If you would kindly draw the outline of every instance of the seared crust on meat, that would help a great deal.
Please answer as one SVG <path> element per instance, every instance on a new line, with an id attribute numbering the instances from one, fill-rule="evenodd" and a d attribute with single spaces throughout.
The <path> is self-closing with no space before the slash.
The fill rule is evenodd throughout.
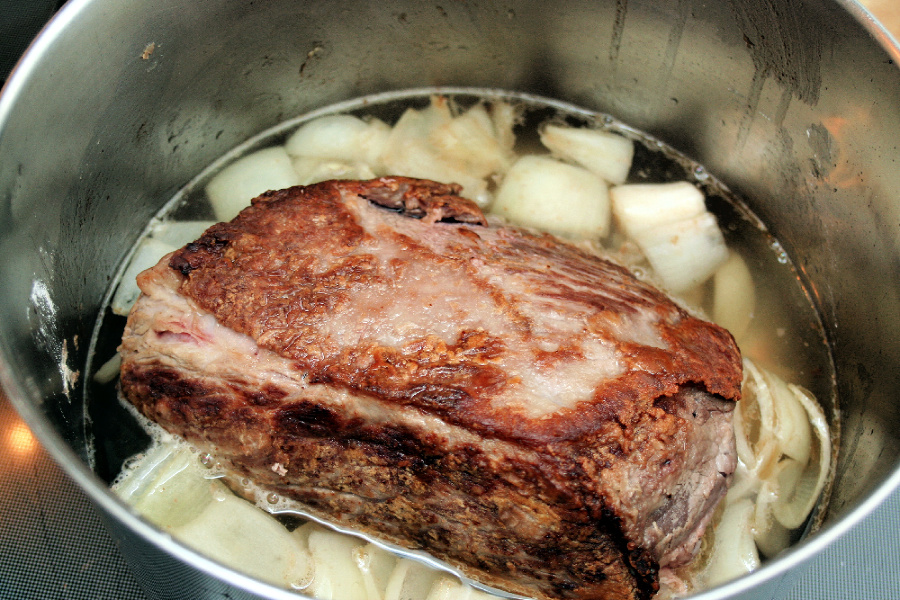
<path id="1" fill-rule="evenodd" d="M 659 291 L 608 260 L 548 235 L 493 224 L 452 186 L 394 176 L 365 182 L 334 181 L 262 194 L 231 223 L 221 223 L 138 278 L 144 294 L 133 311 L 123 341 L 122 391 L 144 414 L 194 442 L 211 448 L 238 473 L 325 514 L 407 545 L 421 546 L 494 584 L 542 597 L 648 598 L 656 588 L 658 565 L 676 565 L 688 560 L 735 466 L 729 411 L 740 395 L 741 365 L 737 347 L 727 331 L 689 315 Z"/>
<path id="2" fill-rule="evenodd" d="M 232 223 L 220 223 L 170 258 L 170 266 L 185 275 L 180 291 L 216 316 L 219 322 L 258 341 L 259 345 L 290 359 L 314 381 L 345 387 L 439 413 L 447 420 L 493 436 L 543 444 L 579 438 L 609 419 L 626 424 L 643 414 L 657 397 L 674 394 L 684 385 L 695 384 L 727 399 L 740 397 L 740 357 L 731 335 L 713 324 L 690 317 L 660 291 L 635 279 L 626 269 L 555 238 L 512 228 L 493 229 L 405 219 L 383 214 L 384 225 L 373 231 L 361 225 L 359 211 L 378 212 L 361 199 L 380 195 L 399 178 L 385 178 L 368 184 L 331 182 L 263 194 Z M 404 293 L 403 272 L 416 263 L 434 266 L 424 274 L 451 286 L 465 279 L 473 293 L 483 296 L 506 327 L 502 337 L 487 327 L 461 328 L 453 338 L 443 340 L 427 333 L 390 345 L 364 339 L 349 345 L 322 330 L 329 317 L 354 301 L 358 291 L 379 288 L 385 296 Z M 522 419 L 515 406 L 496 406 L 491 399 L 510 387 L 510 373 L 497 364 L 499 354 L 518 352 L 516 346 L 523 342 L 529 359 L 550 370 L 558 362 L 585 359 L 582 347 L 585 338 L 606 340 L 619 346 L 618 357 L 625 368 L 619 376 L 599 381 L 592 394 L 575 405 L 540 419 Z M 525 303 L 566 312 L 581 323 L 579 329 L 564 337 L 552 350 L 537 346 L 544 325 L 521 307 Z M 660 340 L 651 345 L 619 336 L 638 318 L 651 324 Z M 512 294 L 503 285 L 512 278 L 530 298 Z M 594 419 L 571 419 L 572 411 L 585 412 L 588 404 Z M 444 228 L 440 238 L 429 239 L 428 228 Z M 457 197 L 456 202 L 478 210 L 470 201 Z M 450 186 L 430 184 L 442 191 Z M 430 189 L 421 182 L 416 189 Z"/>

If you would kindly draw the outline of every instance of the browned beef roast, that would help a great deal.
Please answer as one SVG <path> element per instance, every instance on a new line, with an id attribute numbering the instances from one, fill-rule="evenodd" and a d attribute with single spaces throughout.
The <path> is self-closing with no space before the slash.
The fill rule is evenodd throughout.
<path id="1" fill-rule="evenodd" d="M 477 206 L 457 196 L 459 187 L 403 178 L 386 178 L 364 182 L 330 182 L 265 193 L 231 222 L 217 225 L 137 278 L 143 293 L 129 317 L 122 345 L 121 390 L 146 416 L 214 454 L 233 471 L 336 520 L 408 546 L 425 548 L 487 583 L 539 597 L 648 599 L 657 587 L 657 570 L 688 562 L 736 464 L 730 420 L 741 381 L 740 354 L 727 331 L 688 315 L 660 292 L 595 254 L 546 235 L 488 224 Z"/>

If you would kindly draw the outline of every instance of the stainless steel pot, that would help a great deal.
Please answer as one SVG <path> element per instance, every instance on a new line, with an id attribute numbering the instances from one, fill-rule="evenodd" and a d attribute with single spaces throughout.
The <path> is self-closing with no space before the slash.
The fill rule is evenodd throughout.
<path id="1" fill-rule="evenodd" d="M 225 569 L 183 547 L 141 520 L 115 498 L 86 465 L 90 453 L 83 402 L 85 356 L 99 306 L 113 273 L 146 222 L 172 194 L 215 158 L 252 135 L 310 109 L 373 92 L 434 85 L 494 87 L 546 95 L 614 115 L 695 157 L 743 197 L 785 245 L 822 315 L 836 362 L 842 443 L 833 496 L 821 530 L 756 573 L 698 597 L 761 599 L 797 566 L 845 532 L 900 485 L 900 242 L 900 77 L 898 48 L 851 1 L 739 0 L 624 0 L 565 2 L 311 2 L 302 0 L 114 2 L 110 0 L 72 0 L 46 28 L 9 80 L 0 99 L 0 300 L 0 377 L 12 401 L 49 451 L 94 499 L 151 598 L 296 598 Z"/>

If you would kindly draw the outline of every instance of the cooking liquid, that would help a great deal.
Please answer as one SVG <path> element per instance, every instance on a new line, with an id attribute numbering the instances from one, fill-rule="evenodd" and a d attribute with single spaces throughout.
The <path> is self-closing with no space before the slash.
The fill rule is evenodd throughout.
<path id="1" fill-rule="evenodd" d="M 787 381 L 809 389 L 824 408 L 831 424 L 837 423 L 833 365 L 819 317 L 800 276 L 781 247 L 749 209 L 701 166 L 664 144 L 612 118 L 557 101 L 520 94 L 480 90 L 440 88 L 409 91 L 371 96 L 335 105 L 286 122 L 249 140 L 208 167 L 169 201 L 150 224 L 141 239 L 147 236 L 151 227 L 165 221 L 214 220 L 213 212 L 204 192 L 205 185 L 227 164 L 256 150 L 280 144 L 303 123 L 327 114 L 349 114 L 376 117 L 393 124 L 408 107 L 425 108 L 434 93 L 447 97 L 462 108 L 479 101 L 503 101 L 521 106 L 523 117 L 515 129 L 517 155 L 543 152 L 536 131 L 544 121 L 611 130 L 635 141 L 635 155 L 627 183 L 658 183 L 687 180 L 703 190 L 709 210 L 716 216 L 729 248 L 741 254 L 752 273 L 758 301 L 747 332 L 741 339 L 742 354 Z M 93 443 L 92 467 L 101 478 L 111 485 L 126 467 L 133 466 L 131 458 L 147 449 L 156 433 L 138 418 L 118 395 L 117 381 L 101 383 L 89 377 L 85 384 L 87 439 Z M 101 364 L 115 354 L 126 320 L 110 311 L 109 304 L 127 260 L 107 295 L 107 302 L 94 333 L 87 373 L 94 373 Z M 290 517 L 290 506 L 283 500 L 265 492 L 258 492 L 257 504 L 287 516 L 285 521 L 296 527 L 296 519 Z M 711 315 L 712 287 L 708 281 L 700 296 L 692 296 L 694 308 Z M 803 529 L 793 532 L 794 542 L 816 525 L 825 505 L 822 501 Z M 600 243 L 606 251 L 614 254 L 622 234 L 614 232 Z M 832 425 L 832 449 L 837 449 L 837 432 Z M 202 461 L 214 464 L 214 457 L 197 456 Z M 250 482 L 237 482 L 247 489 L 253 491 Z"/>

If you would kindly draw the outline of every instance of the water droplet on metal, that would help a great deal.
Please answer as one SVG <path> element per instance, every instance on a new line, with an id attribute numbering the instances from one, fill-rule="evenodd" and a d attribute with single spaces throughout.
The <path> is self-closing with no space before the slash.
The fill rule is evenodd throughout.
<path id="1" fill-rule="evenodd" d="M 693 173 L 696 180 L 701 181 L 705 181 L 709 178 L 709 174 L 708 174 L 703 166 L 698 165 L 694 167 Z"/>

